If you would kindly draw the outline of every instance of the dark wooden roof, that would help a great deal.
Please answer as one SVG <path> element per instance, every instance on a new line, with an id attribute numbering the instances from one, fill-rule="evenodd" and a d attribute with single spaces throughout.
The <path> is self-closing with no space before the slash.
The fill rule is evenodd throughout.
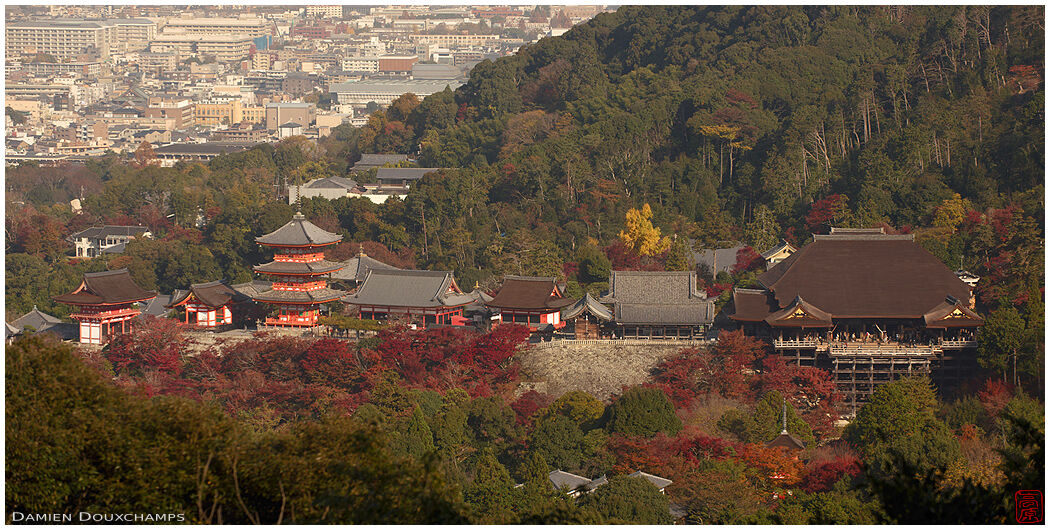
<path id="1" fill-rule="evenodd" d="M 257 242 L 262 245 L 277 246 L 323 246 L 333 244 L 341 240 L 343 236 L 325 231 L 308 221 L 301 213 L 297 212 L 289 222 L 275 231 L 256 238 Z"/>
<path id="2" fill-rule="evenodd" d="M 506 309 L 537 310 L 553 311 L 571 304 L 572 300 L 564 298 L 555 278 L 545 277 L 506 276 L 501 289 L 486 305 L 497 308 Z"/>
<path id="3" fill-rule="evenodd" d="M 74 305 L 99 305 L 120 304 L 148 300 L 156 296 L 156 292 L 144 290 L 135 283 L 130 276 L 129 272 L 126 268 L 116 270 L 92 273 L 85 273 L 81 284 L 71 292 L 54 298 L 58 302 Z"/>
<path id="4" fill-rule="evenodd" d="M 186 302 L 189 298 L 191 294 L 201 303 L 210 307 L 216 308 L 221 307 L 233 301 L 235 302 L 248 299 L 247 297 L 238 292 L 224 282 L 222 280 L 204 283 L 192 284 L 188 290 L 175 292 L 172 302 L 164 306 L 171 308 Z"/>
<path id="5" fill-rule="evenodd" d="M 949 295 L 961 300 L 969 300 L 970 288 L 938 259 L 913 241 L 910 236 L 895 236 L 869 232 L 860 233 L 840 231 L 831 235 L 815 236 L 815 241 L 805 246 L 758 277 L 758 282 L 774 292 L 778 307 L 787 308 L 798 296 L 836 318 L 920 318 L 943 301 Z"/>
<path id="6" fill-rule="evenodd" d="M 801 450 L 805 449 L 805 443 L 783 430 L 781 434 L 769 442 L 766 443 L 766 447 L 784 447 L 791 450 Z"/>
<path id="7" fill-rule="evenodd" d="M 748 322 L 756 322 L 763 321 L 777 308 L 770 308 L 770 301 L 771 297 L 769 292 L 764 290 L 736 288 L 733 293 L 732 307 L 727 309 L 727 313 L 732 320 Z"/>
<path id="8" fill-rule="evenodd" d="M 946 300 L 923 316 L 926 326 L 930 328 L 971 327 L 983 325 L 984 320 L 972 310 L 958 301 Z"/>
<path id="9" fill-rule="evenodd" d="M 825 328 L 832 326 L 832 318 L 830 314 L 807 302 L 798 296 L 790 306 L 767 316 L 764 320 L 772 326 L 784 327 Z"/>

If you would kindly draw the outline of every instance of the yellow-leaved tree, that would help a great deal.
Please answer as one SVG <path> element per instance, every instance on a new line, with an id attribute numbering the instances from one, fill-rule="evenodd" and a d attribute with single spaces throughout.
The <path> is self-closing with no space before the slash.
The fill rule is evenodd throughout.
<path id="1" fill-rule="evenodd" d="M 647 203 L 640 209 L 630 209 L 626 215 L 626 227 L 618 235 L 625 246 L 634 250 L 641 256 L 652 256 L 667 250 L 671 244 L 671 240 L 667 236 L 662 236 L 659 228 L 653 226 L 651 221 L 652 215 L 651 206 Z"/>

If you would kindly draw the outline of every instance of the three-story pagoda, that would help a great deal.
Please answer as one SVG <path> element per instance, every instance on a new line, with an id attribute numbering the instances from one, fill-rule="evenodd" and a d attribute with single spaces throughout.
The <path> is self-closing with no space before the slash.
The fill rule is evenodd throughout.
<path id="1" fill-rule="evenodd" d="M 269 276 L 272 282 L 271 289 L 252 294 L 253 301 L 274 305 L 278 313 L 265 319 L 264 323 L 269 326 L 313 327 L 317 325 L 321 305 L 338 300 L 345 292 L 328 288 L 326 275 L 343 268 L 343 264 L 326 261 L 323 249 L 340 241 L 342 236 L 325 231 L 306 220 L 305 216 L 297 212 L 291 221 L 274 232 L 256 238 L 256 242 L 263 246 L 272 248 L 274 252 L 274 261 L 254 267 L 255 271 Z"/>

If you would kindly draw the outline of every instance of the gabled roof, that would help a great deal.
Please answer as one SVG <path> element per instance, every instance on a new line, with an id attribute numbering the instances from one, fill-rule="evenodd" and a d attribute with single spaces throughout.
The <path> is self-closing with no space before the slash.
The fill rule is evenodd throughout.
<path id="1" fill-rule="evenodd" d="M 357 255 L 342 263 L 343 268 L 337 271 L 332 272 L 330 278 L 338 280 L 347 280 L 351 281 L 362 282 L 369 270 L 375 269 L 398 270 L 398 268 L 380 261 L 371 257 L 364 253 L 362 248 Z"/>
<path id="2" fill-rule="evenodd" d="M 983 325 L 984 321 L 978 314 L 960 302 L 956 300 L 949 299 L 941 303 L 923 316 L 926 326 L 930 328 L 970 327 Z"/>
<path id="3" fill-rule="evenodd" d="M 471 295 L 463 293 L 456 284 L 451 271 L 370 269 L 356 293 L 342 298 L 343 302 L 355 305 L 426 308 L 431 307 L 454 307 L 469 304 L 474 300 Z"/>
<path id="4" fill-rule="evenodd" d="M 591 479 L 559 470 L 549 472 L 549 479 L 556 489 L 566 489 L 571 492 L 581 488 L 592 482 Z"/>
<path id="5" fill-rule="evenodd" d="M 22 331 L 17 328 L 13 327 L 10 323 L 5 323 L 5 339 L 17 335 Z"/>
<path id="6" fill-rule="evenodd" d="M 62 320 L 53 316 L 42 312 L 34 305 L 33 309 L 28 313 L 14 320 L 11 325 L 20 332 L 24 330 L 26 326 L 30 326 L 37 331 L 42 331 L 57 324 L 61 324 Z"/>
<path id="7" fill-rule="evenodd" d="M 832 319 L 831 315 L 798 296 L 789 307 L 769 314 L 764 320 L 772 326 L 779 326 L 811 328 L 824 328 L 832 326 Z"/>
<path id="8" fill-rule="evenodd" d="M 793 253 L 797 251 L 797 248 L 796 248 L 785 240 L 781 240 L 780 243 L 762 253 L 761 255 L 764 259 L 768 259 L 773 256 L 781 252 L 786 251 L 790 253 Z"/>
<path id="9" fill-rule="evenodd" d="M 798 296 L 836 318 L 920 318 L 939 304 L 949 295 L 961 300 L 969 300 L 970 288 L 938 259 L 913 241 L 910 236 L 897 236 L 871 232 L 839 231 L 824 236 L 816 235 L 813 242 L 805 246 L 758 277 L 759 282 L 774 293 L 778 307 L 788 307 Z"/>
<path id="10" fill-rule="evenodd" d="M 148 300 L 155 297 L 156 293 L 152 291 L 147 291 L 135 284 L 126 268 L 116 270 L 92 273 L 85 273 L 81 284 L 71 292 L 54 298 L 58 302 L 76 305 L 97 305 L 118 304 Z"/>
<path id="11" fill-rule="evenodd" d="M 658 324 L 679 325 L 698 325 L 712 322 L 714 318 L 714 303 L 696 288 L 696 276 L 694 271 L 613 271 L 610 278 L 610 289 L 608 294 L 602 297 L 599 301 L 614 304 L 614 317 L 617 324 L 654 325 Z"/>
<path id="12" fill-rule="evenodd" d="M 221 280 L 211 282 L 192 284 L 188 290 L 179 290 L 173 295 L 172 300 L 166 307 L 174 307 L 187 302 L 191 295 L 199 302 L 204 305 L 215 308 L 221 307 L 233 301 L 235 302 L 247 299 L 247 297 L 238 292 Z"/>
<path id="13" fill-rule="evenodd" d="M 289 222 L 275 231 L 256 238 L 257 243 L 264 245 L 285 246 L 323 246 L 332 244 L 341 240 L 343 236 L 325 231 L 308 221 L 301 213 L 297 212 Z"/>
<path id="14" fill-rule="evenodd" d="M 302 188 L 311 189 L 353 189 L 358 186 L 357 182 L 351 179 L 335 176 L 322 178 L 312 180 L 306 183 Z"/>
<path id="15" fill-rule="evenodd" d="M 539 310 L 549 311 L 558 309 L 572 303 L 569 299 L 564 298 L 555 278 L 549 277 L 506 276 L 503 285 L 497 294 L 486 304 L 492 307 L 506 309 Z"/>
<path id="16" fill-rule="evenodd" d="M 153 299 L 143 303 L 146 305 L 142 308 L 142 312 L 137 317 L 143 319 L 147 316 L 152 316 L 160 318 L 168 315 L 172 310 L 167 306 L 171 303 L 175 296 L 183 291 L 176 290 L 175 293 L 169 295 L 159 294 Z"/>
<path id="17" fill-rule="evenodd" d="M 636 471 L 636 472 L 629 474 L 628 477 L 635 478 L 642 478 L 653 484 L 657 489 L 662 490 L 673 483 L 672 480 L 650 474 L 640 471 Z"/>
<path id="18" fill-rule="evenodd" d="M 105 225 L 101 227 L 92 227 L 73 234 L 69 236 L 70 241 L 81 238 L 96 239 L 119 236 L 122 237 L 133 237 L 140 236 L 150 230 L 144 226 L 127 226 Z"/>
<path id="19" fill-rule="evenodd" d="M 566 320 L 575 318 L 581 314 L 586 312 L 603 321 L 609 321 L 613 320 L 613 313 L 605 306 L 599 302 L 587 292 L 584 297 L 577 301 L 572 305 L 562 310 L 561 319 Z"/>

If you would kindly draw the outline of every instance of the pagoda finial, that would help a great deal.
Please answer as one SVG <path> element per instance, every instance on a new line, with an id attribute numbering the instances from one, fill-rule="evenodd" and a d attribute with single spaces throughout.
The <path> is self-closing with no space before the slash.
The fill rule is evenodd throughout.
<path id="1" fill-rule="evenodd" d="M 788 434 L 787 426 L 786 409 L 786 398 L 783 403 L 782 418 L 782 430 L 781 434 Z"/>
<path id="2" fill-rule="evenodd" d="M 476 280 L 474 285 L 473 287 L 475 290 L 480 288 L 479 282 Z"/>
<path id="3" fill-rule="evenodd" d="M 363 243 L 360 243 L 359 246 L 359 256 L 366 256 L 366 254 L 364 250 L 363 249 Z"/>
<path id="4" fill-rule="evenodd" d="M 293 220 L 305 220 L 305 216 L 300 212 L 302 211 L 297 211 L 293 216 Z"/>

